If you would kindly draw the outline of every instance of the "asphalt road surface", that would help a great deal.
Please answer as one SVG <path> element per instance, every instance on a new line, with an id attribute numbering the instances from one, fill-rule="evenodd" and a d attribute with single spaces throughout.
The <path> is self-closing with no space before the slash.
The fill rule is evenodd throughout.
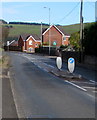
<path id="1" fill-rule="evenodd" d="M 48 63 L 52 61 L 52 60 L 46 57 L 36 55 L 32 55 L 21 53 L 15 52 L 11 52 L 9 53 L 11 60 L 10 76 L 10 80 L 11 86 L 16 108 L 18 115 L 19 118 L 94 118 L 96 117 L 95 110 L 96 106 L 95 95 L 92 95 L 87 92 L 75 87 L 64 80 L 63 80 L 60 78 L 51 74 L 47 71 L 38 66 L 38 64 L 41 64 L 45 62 Z"/>

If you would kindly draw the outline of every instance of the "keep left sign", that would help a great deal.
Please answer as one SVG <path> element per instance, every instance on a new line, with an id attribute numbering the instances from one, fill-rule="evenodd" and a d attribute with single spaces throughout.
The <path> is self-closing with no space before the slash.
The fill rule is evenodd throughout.
<path id="1" fill-rule="evenodd" d="M 73 73 L 75 66 L 75 62 L 74 57 L 73 59 L 72 57 L 68 59 L 68 68 L 70 73 Z"/>

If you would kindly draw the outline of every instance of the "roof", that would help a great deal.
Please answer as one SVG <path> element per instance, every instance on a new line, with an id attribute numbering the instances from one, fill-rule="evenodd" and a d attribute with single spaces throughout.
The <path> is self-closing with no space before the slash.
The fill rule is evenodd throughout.
<path id="1" fill-rule="evenodd" d="M 30 36 L 31 36 L 36 40 L 40 40 L 39 36 L 35 34 L 31 34 Z"/>
<path id="2" fill-rule="evenodd" d="M 44 35 L 51 27 L 55 27 L 61 34 L 67 36 L 71 36 L 65 32 L 63 28 L 62 30 L 62 26 L 58 26 L 52 25 L 47 29 L 44 29 L 43 34 Z"/>
<path id="3" fill-rule="evenodd" d="M 25 40 L 31 35 L 29 34 L 21 34 L 23 35 L 19 35 L 21 36 L 23 40 Z"/>
<path id="4" fill-rule="evenodd" d="M 24 39 L 22 40 L 27 40 L 31 35 L 34 39 L 39 41 L 40 39 L 38 35 L 34 34 L 21 34 L 23 35 L 19 35 Z"/>
<path id="5" fill-rule="evenodd" d="M 42 28 L 42 35 L 47 29 L 49 28 Z"/>
<path id="6" fill-rule="evenodd" d="M 15 41 L 11 43 L 10 46 L 18 46 L 18 41 Z"/>
<path id="7" fill-rule="evenodd" d="M 71 35 L 67 33 L 62 27 L 63 26 L 57 26 L 57 27 L 64 35 L 69 36 Z"/>

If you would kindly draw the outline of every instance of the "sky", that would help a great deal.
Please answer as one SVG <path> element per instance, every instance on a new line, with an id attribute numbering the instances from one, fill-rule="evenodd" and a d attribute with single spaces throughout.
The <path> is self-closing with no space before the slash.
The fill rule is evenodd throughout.
<path id="1" fill-rule="evenodd" d="M 79 0 L 74 2 L 70 1 L 69 2 L 60 0 L 60 1 L 53 2 L 45 1 L 44 2 L 40 1 L 33 2 L 29 0 L 27 1 L 29 2 L 25 1 L 20 0 L 20 1 L 17 0 L 16 2 L 12 0 L 6 0 L 6 2 L 3 0 L 2 1 L 0 4 L 1 8 L 0 10 L 2 14 L 0 17 L 6 21 L 9 22 L 36 22 L 41 23 L 41 22 L 45 23 L 49 23 L 50 20 L 50 24 L 55 24 L 66 25 L 75 24 L 80 22 L 80 2 Z M 83 5 L 83 12 L 84 22 L 94 22 L 95 20 L 95 1 L 91 0 L 93 1 L 85 1 Z M 50 19 L 49 16 L 49 7 L 50 9 Z M 47 8 L 44 8 L 45 7 Z"/>

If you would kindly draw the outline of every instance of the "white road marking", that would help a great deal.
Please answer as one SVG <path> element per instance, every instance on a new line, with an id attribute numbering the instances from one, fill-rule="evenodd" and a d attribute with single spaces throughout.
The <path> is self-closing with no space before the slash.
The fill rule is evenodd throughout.
<path id="1" fill-rule="evenodd" d="M 95 87 L 87 86 L 83 86 L 83 88 L 90 89 L 95 89 Z"/>
<path id="2" fill-rule="evenodd" d="M 47 72 L 48 72 L 48 70 L 44 68 L 43 68 L 35 63 L 34 63 L 37 67 Z M 32 61 L 31 60 L 31 62 L 32 62 Z"/>
<path id="3" fill-rule="evenodd" d="M 54 75 L 59 76 L 58 74 L 52 71 L 51 71 Z"/>
<path id="4" fill-rule="evenodd" d="M 47 65 L 53 68 L 55 68 L 55 67 L 51 65 Z"/>
<path id="5" fill-rule="evenodd" d="M 91 92 L 97 93 L 97 91 L 93 91 Z"/>
<path id="6" fill-rule="evenodd" d="M 49 64 L 45 63 L 43 64 L 47 65 Z"/>
<path id="7" fill-rule="evenodd" d="M 84 88 L 79 86 L 71 82 L 70 82 L 67 80 L 64 81 L 84 91 L 88 91 L 85 88 L 87 88 L 87 87 L 85 87 Z M 33 63 L 39 68 L 45 71 L 48 72 L 48 70 L 44 68 L 43 68 L 40 66 L 36 64 L 33 61 L 31 61 Z M 49 67 L 55 68 L 55 67 L 46 63 L 42 63 L 45 64 L 46 66 L 49 66 Z M 90 80 L 92 83 L 89 83 L 89 84 L 94 84 L 96 82 L 92 80 Z M 35 58 L 30 58 L 26 56 L 23 56 L 26 57 L 27 59 L 31 60 L 31 59 L 35 59 Z M 54 73 L 56 76 L 60 76 L 58 74 Z M 88 83 L 88 82 L 83 82 L 83 83 Z M 90 95 L 89 96 L 94 97 Z M 90 87 L 90 88 L 92 88 Z M 89 87 L 88 88 L 89 88 Z"/>
<path id="8" fill-rule="evenodd" d="M 97 82 L 96 82 L 93 80 L 88 80 L 96 84 Z"/>
<path id="9" fill-rule="evenodd" d="M 86 94 L 93 99 L 93 100 L 95 104 L 95 94 L 94 96 L 89 94 Z"/>
<path id="10" fill-rule="evenodd" d="M 79 83 L 91 84 L 95 85 L 95 83 L 91 82 L 86 82 L 78 81 L 74 81 L 72 82 Z"/>
<path id="11" fill-rule="evenodd" d="M 22 56 L 24 57 L 30 60 L 30 58 L 26 56 Z"/>
<path id="12" fill-rule="evenodd" d="M 42 69 L 47 72 L 49 71 L 46 69 Z"/>
<path id="13" fill-rule="evenodd" d="M 68 81 L 69 80 L 66 80 L 64 81 L 80 89 L 84 91 L 88 91 L 87 90 L 73 83 Z"/>
<path id="14" fill-rule="evenodd" d="M 52 68 L 56 68 L 55 67 L 46 63 L 43 63 L 46 65 Z"/>
<path id="15" fill-rule="evenodd" d="M 38 65 L 36 66 L 41 69 L 42 69 L 42 67 Z"/>

